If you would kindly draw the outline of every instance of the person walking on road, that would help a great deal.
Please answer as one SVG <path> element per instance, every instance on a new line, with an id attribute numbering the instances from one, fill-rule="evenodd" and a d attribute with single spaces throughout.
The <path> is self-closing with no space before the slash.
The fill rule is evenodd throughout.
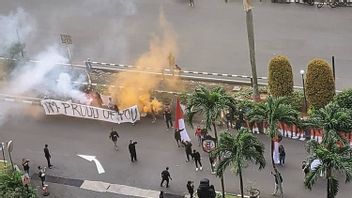
<path id="1" fill-rule="evenodd" d="M 194 0 L 189 0 L 189 5 L 190 7 L 194 7 Z"/>
<path id="2" fill-rule="evenodd" d="M 279 149 L 279 157 L 280 165 L 283 166 L 284 166 L 285 162 L 286 152 L 285 153 L 285 149 L 282 144 L 281 146 L 280 144 Z"/>
<path id="3" fill-rule="evenodd" d="M 200 167 L 199 168 L 200 170 L 204 169 L 202 167 L 201 161 L 201 157 L 199 152 L 195 150 L 193 150 L 193 152 L 192 156 L 195 162 L 196 167 L 196 171 L 198 171 L 198 163 Z"/>
<path id="4" fill-rule="evenodd" d="M 164 118 L 166 122 L 167 130 L 173 127 L 172 121 L 171 112 L 170 108 L 167 106 L 166 108 L 165 106 L 164 114 Z"/>
<path id="5" fill-rule="evenodd" d="M 163 185 L 164 181 L 166 181 L 166 188 L 170 187 L 169 186 L 169 180 L 173 180 L 172 179 L 169 172 L 169 167 L 166 167 L 166 169 L 162 171 L 161 176 L 162 178 L 160 186 L 161 188 Z"/>
<path id="6" fill-rule="evenodd" d="M 117 139 L 118 141 L 119 135 L 115 129 L 114 131 L 113 127 L 109 137 L 113 142 L 115 150 L 118 150 Z"/>
<path id="7" fill-rule="evenodd" d="M 179 129 L 181 130 L 175 129 L 175 132 L 174 137 L 176 141 L 178 147 L 180 147 L 181 140 L 181 136 L 180 132 L 184 130 L 185 129 Z"/>
<path id="8" fill-rule="evenodd" d="M 22 160 L 22 164 L 25 174 L 26 172 L 29 176 L 29 160 L 24 158 Z"/>
<path id="9" fill-rule="evenodd" d="M 47 160 L 48 168 L 51 169 L 51 168 L 53 165 L 52 166 L 50 159 L 51 161 L 51 155 L 49 151 L 48 146 L 49 145 L 45 144 L 44 152 L 46 160 Z"/>
<path id="10" fill-rule="evenodd" d="M 184 146 L 185 146 L 185 150 L 187 159 L 186 162 L 189 162 L 190 161 L 190 157 L 189 159 L 190 155 L 193 159 L 192 154 L 192 146 L 191 142 L 185 141 L 187 142 L 183 142 Z"/>
<path id="11" fill-rule="evenodd" d="M 195 131 L 195 135 L 198 141 L 199 146 L 201 146 L 202 140 L 202 133 L 201 135 L 202 130 L 200 126 L 197 126 L 196 130 Z"/>
<path id="12" fill-rule="evenodd" d="M 188 181 L 187 184 L 187 189 L 190 195 L 190 198 L 193 198 L 194 192 L 194 185 L 192 181 Z"/>
<path id="13" fill-rule="evenodd" d="M 133 140 L 130 140 L 129 149 L 130 154 L 131 158 L 131 162 L 137 161 L 136 149 L 135 146 L 137 143 L 135 140 L 133 143 Z"/>
<path id="14" fill-rule="evenodd" d="M 273 191 L 272 195 L 276 195 L 280 187 L 281 184 L 282 186 L 283 179 L 281 175 L 278 171 L 274 171 L 276 172 L 271 172 L 271 173 L 274 177 L 275 181 L 274 192 Z"/>
<path id="15" fill-rule="evenodd" d="M 39 169 L 38 175 L 41 180 L 42 186 L 43 188 L 45 186 L 45 182 L 46 174 L 45 175 L 46 170 L 44 166 L 44 168 L 41 168 L 41 166 L 38 166 L 38 171 Z"/>

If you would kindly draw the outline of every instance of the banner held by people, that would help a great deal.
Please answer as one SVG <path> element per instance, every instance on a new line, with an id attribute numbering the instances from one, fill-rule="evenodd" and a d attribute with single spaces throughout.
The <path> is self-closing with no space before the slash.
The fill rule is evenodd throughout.
<path id="1" fill-rule="evenodd" d="M 87 119 L 101 120 L 102 121 L 117 123 L 119 124 L 128 122 L 130 123 L 134 123 L 138 120 L 140 120 L 140 114 L 137 105 L 128 108 L 117 112 L 112 110 L 85 105 L 71 102 L 67 101 L 54 100 L 49 99 L 40 100 L 46 114 L 47 115 L 63 115 Z"/>
<path id="2" fill-rule="evenodd" d="M 184 118 L 183 119 L 184 115 L 180 104 L 179 98 L 177 98 L 176 104 L 175 121 L 175 129 L 182 130 L 180 129 L 185 129 L 180 132 L 181 137 L 181 141 L 188 141 L 190 142 L 191 140 L 187 132 L 185 125 Z"/>

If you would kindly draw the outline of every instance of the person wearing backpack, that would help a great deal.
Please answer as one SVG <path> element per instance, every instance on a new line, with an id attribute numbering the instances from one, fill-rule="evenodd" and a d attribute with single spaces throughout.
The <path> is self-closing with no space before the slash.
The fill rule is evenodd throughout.
<path id="1" fill-rule="evenodd" d="M 169 167 L 166 167 L 166 169 L 162 171 L 161 176 L 162 178 L 160 186 L 161 188 L 163 185 L 164 181 L 166 181 L 166 188 L 170 187 L 169 186 L 169 180 L 173 180 L 172 179 L 169 172 Z"/>

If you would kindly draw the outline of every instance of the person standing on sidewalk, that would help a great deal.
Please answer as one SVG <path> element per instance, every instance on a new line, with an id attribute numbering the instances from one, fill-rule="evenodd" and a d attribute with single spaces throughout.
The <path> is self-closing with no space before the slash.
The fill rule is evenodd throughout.
<path id="1" fill-rule="evenodd" d="M 26 172 L 29 176 L 29 160 L 24 158 L 22 160 L 22 164 L 25 174 Z"/>
<path id="2" fill-rule="evenodd" d="M 199 152 L 195 150 L 193 150 L 193 152 L 192 157 L 194 158 L 196 167 L 196 171 L 198 171 L 198 164 L 200 165 L 199 169 L 201 170 L 203 169 L 202 166 L 201 161 L 201 157 Z"/>
<path id="3" fill-rule="evenodd" d="M 194 185 L 192 181 L 188 181 L 187 184 L 187 189 L 190 195 L 190 198 L 193 198 L 194 192 Z"/>
<path id="4" fill-rule="evenodd" d="M 171 112 L 170 108 L 167 106 L 166 105 L 164 112 L 164 118 L 166 122 L 167 130 L 173 127 L 172 121 Z"/>
<path id="5" fill-rule="evenodd" d="M 41 180 L 42 186 L 43 188 L 45 186 L 45 182 L 46 174 L 45 175 L 46 170 L 44 166 L 44 168 L 41 168 L 41 166 L 38 166 L 38 171 L 39 169 L 38 175 Z"/>
<path id="6" fill-rule="evenodd" d="M 51 155 L 49 151 L 48 146 L 49 145 L 45 144 L 44 152 L 46 160 L 47 160 L 48 167 L 50 170 L 53 165 L 51 163 L 50 158 L 51 160 Z"/>
<path id="7" fill-rule="evenodd" d="M 195 131 L 195 135 L 198 141 L 199 145 L 200 146 L 201 146 L 202 140 L 202 133 L 201 135 L 202 130 L 200 126 L 197 126 L 196 130 Z"/>
<path id="8" fill-rule="evenodd" d="M 161 176 L 162 178 L 160 186 L 161 188 L 163 185 L 164 181 L 166 181 L 166 188 L 170 187 L 169 186 L 169 180 L 173 180 L 172 179 L 169 172 L 169 167 L 166 167 L 166 169 L 162 171 Z"/>
<path id="9" fill-rule="evenodd" d="M 109 137 L 113 142 L 115 150 L 118 150 L 117 141 L 119 137 L 119 135 L 116 130 L 115 131 L 112 127 L 111 131 L 112 130 Z"/>
<path id="10" fill-rule="evenodd" d="M 285 162 L 285 160 L 286 154 L 285 149 L 283 145 L 280 145 L 279 148 L 279 157 L 280 165 L 283 166 L 284 166 Z"/>
<path id="11" fill-rule="evenodd" d="M 130 140 L 129 149 L 130 154 L 131 158 L 131 162 L 137 161 L 136 150 L 135 145 L 137 144 L 136 140 L 134 143 L 133 140 Z"/>

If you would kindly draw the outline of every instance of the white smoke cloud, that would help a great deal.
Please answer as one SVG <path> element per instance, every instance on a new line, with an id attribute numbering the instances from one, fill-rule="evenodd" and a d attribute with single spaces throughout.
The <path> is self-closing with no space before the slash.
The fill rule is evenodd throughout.
<path id="1" fill-rule="evenodd" d="M 8 48 L 13 44 L 19 41 L 19 38 L 22 42 L 26 40 L 28 36 L 32 33 L 35 28 L 35 24 L 33 20 L 29 16 L 22 8 L 18 8 L 15 12 L 9 12 L 11 13 L 7 16 L 1 16 L 0 14 L 0 28 L 1 26 L 0 35 L 0 54 L 1 54 L 5 53 Z"/>

